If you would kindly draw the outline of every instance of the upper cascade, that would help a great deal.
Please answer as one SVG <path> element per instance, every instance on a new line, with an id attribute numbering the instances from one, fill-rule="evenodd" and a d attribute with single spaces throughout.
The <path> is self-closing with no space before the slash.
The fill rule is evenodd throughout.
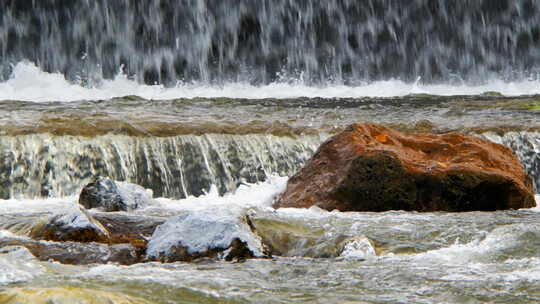
<path id="1" fill-rule="evenodd" d="M 537 79 L 540 74 L 540 3 L 534 0 L 498 0 L 460 1 L 329 0 L 321 1 L 281 0 L 195 1 L 189 0 L 161 1 L 107 0 L 37 1 L 3 0 L 0 4 L 0 80 L 8 80 L 15 64 L 21 61 L 33 62 L 46 72 L 61 72 L 71 81 L 90 86 L 99 84 L 101 80 L 113 78 L 121 70 L 141 83 L 173 86 L 179 82 L 213 84 L 232 82 L 246 82 L 257 84 L 296 80 L 309 85 L 340 83 L 351 85 L 379 80 L 396 79 L 413 82 L 419 77 L 426 83 L 479 83 L 494 78 L 509 80 Z"/>

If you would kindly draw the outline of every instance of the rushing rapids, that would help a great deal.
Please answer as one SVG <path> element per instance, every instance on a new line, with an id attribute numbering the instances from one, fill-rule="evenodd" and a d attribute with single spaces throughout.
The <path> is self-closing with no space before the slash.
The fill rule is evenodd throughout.
<path id="1" fill-rule="evenodd" d="M 534 182 L 536 206 L 540 203 L 540 4 L 535 0 L 465 0 L 447 1 L 341 0 L 313 1 L 291 0 L 178 1 L 96 0 L 1 0 L 0 9 L 0 304 L 30 303 L 348 303 L 540 303 L 540 207 L 484 212 L 330 212 L 317 208 L 274 208 L 290 179 L 325 139 L 354 122 L 378 123 L 405 133 L 468 133 L 511 147 Z M 500 189 L 479 187 L 472 198 L 487 197 L 486 204 L 498 204 Z M 317 187 L 317 179 L 306 180 Z"/>
<path id="2" fill-rule="evenodd" d="M 125 0 L 115 1 L 31 1 L 5 0 L 0 3 L 0 65 L 4 79 L 9 77 L 13 64 L 23 60 L 34 62 L 45 71 L 62 73 L 73 81 L 93 85 L 113 77 L 121 66 L 130 75 L 145 83 L 174 85 L 178 82 L 220 83 L 242 81 L 261 84 L 290 79 L 319 84 L 336 82 L 351 84 L 392 78 L 413 81 L 419 76 L 428 82 L 479 82 L 494 78 L 511 80 L 537 78 L 540 71 L 540 56 L 537 50 L 540 43 L 540 5 L 534 0 L 465 1 L 453 2 L 424 0 L 414 1 L 370 0 L 366 1 L 347 0 L 313 1 L 288 0 L 240 1 L 157 1 L 145 2 Z"/>

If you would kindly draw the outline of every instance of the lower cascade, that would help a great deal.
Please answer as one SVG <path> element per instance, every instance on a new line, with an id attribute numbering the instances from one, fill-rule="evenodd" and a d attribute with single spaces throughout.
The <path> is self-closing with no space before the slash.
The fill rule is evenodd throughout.
<path id="1" fill-rule="evenodd" d="M 237 183 L 246 182 L 252 183 L 265 180 L 269 175 L 292 175 L 310 157 L 321 141 L 320 137 L 308 136 L 297 139 L 267 135 L 207 135 L 199 136 L 185 135 L 173 137 L 151 138 L 110 135 L 92 138 L 66 136 L 29 135 L 25 136 L 0 137 L 0 198 L 27 197 L 54 197 L 75 195 L 95 176 L 105 176 L 115 180 L 131 182 L 153 190 L 155 197 L 183 198 L 192 195 L 198 196 L 210 190 L 211 185 L 215 185 L 221 194 L 236 189 Z"/>
<path id="2" fill-rule="evenodd" d="M 140 185 L 153 191 L 155 197 L 183 198 L 192 195 L 199 196 L 210 190 L 214 184 L 221 194 L 231 191 L 244 182 L 252 183 L 266 180 L 271 175 L 292 176 L 314 152 L 327 135 L 303 136 L 295 138 L 270 135 L 227 135 L 209 134 L 200 136 L 190 135 L 156 138 L 134 137 L 119 135 L 108 135 L 91 138 L 72 136 L 51 136 L 43 134 L 0 137 L 0 198 L 31 197 L 54 197 L 75 195 L 96 176 L 103 176 Z M 509 132 L 502 135 L 484 132 L 480 136 L 512 148 L 531 177 L 537 194 L 540 188 L 540 132 Z"/>

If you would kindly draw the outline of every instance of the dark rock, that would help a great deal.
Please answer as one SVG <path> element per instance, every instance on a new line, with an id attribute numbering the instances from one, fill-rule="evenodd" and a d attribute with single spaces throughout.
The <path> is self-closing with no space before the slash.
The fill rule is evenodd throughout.
<path id="1" fill-rule="evenodd" d="M 128 211 L 133 210 L 148 204 L 152 201 L 152 198 L 148 191 L 142 187 L 134 184 L 119 182 L 106 178 L 101 177 L 97 177 L 94 181 L 90 183 L 83 188 L 79 197 L 79 203 L 87 209 L 96 208 L 109 212 L 118 211 Z"/>
<path id="2" fill-rule="evenodd" d="M 110 233 L 112 238 L 115 238 L 115 235 L 140 235 L 145 237 L 149 237 L 153 234 L 156 227 L 164 223 L 166 219 L 159 217 L 147 216 L 130 214 L 120 213 L 116 213 L 98 212 L 90 211 L 91 216 L 97 221 L 101 223 Z"/>
<path id="3" fill-rule="evenodd" d="M 145 254 L 147 242 L 154 232 L 157 227 L 165 222 L 165 218 L 127 214 L 120 213 L 92 212 L 92 216 L 108 230 L 110 234 L 110 243 L 118 244 L 123 243 L 132 245 L 140 256 Z"/>
<path id="4" fill-rule="evenodd" d="M 451 133 L 442 135 L 424 134 L 405 134 L 379 125 L 358 123 L 350 126 L 340 133 L 323 143 L 316 153 L 300 171 L 289 180 L 287 188 L 274 205 L 276 208 L 289 207 L 307 208 L 315 205 L 326 210 L 361 211 L 413 210 L 420 211 L 461 211 L 529 208 L 535 206 L 534 194 L 531 181 L 514 153 L 508 148 L 480 138 L 463 134 Z"/>

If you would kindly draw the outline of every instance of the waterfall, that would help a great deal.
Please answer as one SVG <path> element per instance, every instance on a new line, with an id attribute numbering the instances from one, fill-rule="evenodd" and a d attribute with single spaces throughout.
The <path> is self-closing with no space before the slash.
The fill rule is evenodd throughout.
<path id="1" fill-rule="evenodd" d="M 509 132 L 501 136 L 493 133 L 484 133 L 483 137 L 497 143 L 505 145 L 511 148 L 517 155 L 523 164 L 527 173 L 531 176 L 536 193 L 540 193 L 540 132 Z"/>
<path id="2" fill-rule="evenodd" d="M 172 86 L 180 82 L 222 83 L 239 81 L 260 84 L 293 79 L 315 85 L 334 83 L 355 84 L 391 78 L 413 82 L 420 76 L 423 82 L 436 83 L 484 82 L 493 77 L 506 80 L 538 78 L 540 71 L 540 3 L 533 0 L 461 0 L 453 1 L 431 0 L 402 1 L 388 0 L 335 0 L 315 1 L 293 0 L 238 0 L 234 1 L 190 0 L 169 1 L 105 0 L 40 1 L 2 0 L 0 6 L 0 80 L 8 78 L 15 63 L 25 60 L 33 62 L 45 71 L 64 73 L 69 80 L 90 86 L 111 78 L 122 68 L 125 73 L 141 82 Z"/>
<path id="3" fill-rule="evenodd" d="M 185 135 L 173 137 L 133 137 L 118 135 L 108 135 L 92 138 L 69 136 L 40 135 L 8 136 L 0 137 L 0 198 L 25 197 L 44 197 L 65 196 L 78 194 L 82 187 L 98 175 L 138 184 L 153 190 L 156 197 L 184 198 L 188 195 L 201 195 L 213 185 L 217 186 L 220 193 L 234 190 L 239 182 L 248 182 L 252 183 L 265 180 L 269 174 L 287 176 L 294 174 L 312 154 L 322 140 L 318 137 L 313 136 L 296 139 L 266 135 L 207 135 L 199 136 Z"/>

